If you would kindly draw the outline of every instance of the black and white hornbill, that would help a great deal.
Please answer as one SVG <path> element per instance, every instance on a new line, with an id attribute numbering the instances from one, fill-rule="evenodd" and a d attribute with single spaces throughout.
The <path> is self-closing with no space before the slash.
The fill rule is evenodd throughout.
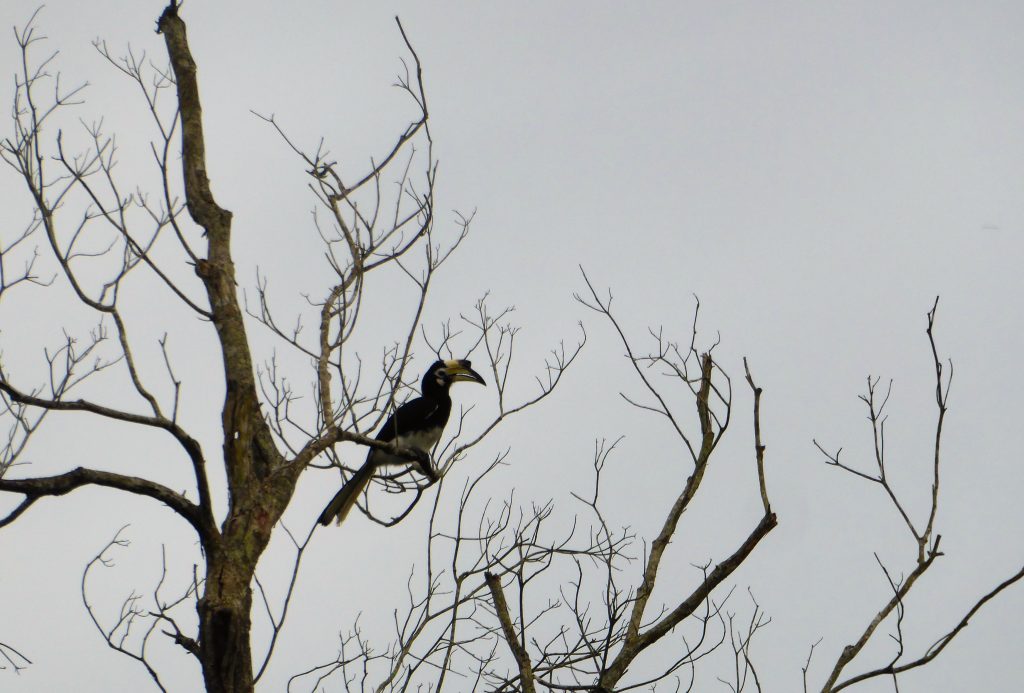
<path id="1" fill-rule="evenodd" d="M 449 418 L 452 405 L 449 390 L 453 383 L 463 381 L 485 384 L 484 379 L 472 369 L 469 360 L 439 360 L 430 367 L 423 377 L 420 396 L 402 404 L 386 422 L 376 436 L 376 441 L 393 442 L 398 446 L 422 452 L 422 459 L 414 461 L 372 447 L 363 465 L 342 487 L 327 506 L 319 518 L 320 524 L 327 526 L 333 520 L 340 525 L 380 466 L 417 464 L 426 476 L 435 477 L 430 460 L 430 451 L 438 441 Z"/>

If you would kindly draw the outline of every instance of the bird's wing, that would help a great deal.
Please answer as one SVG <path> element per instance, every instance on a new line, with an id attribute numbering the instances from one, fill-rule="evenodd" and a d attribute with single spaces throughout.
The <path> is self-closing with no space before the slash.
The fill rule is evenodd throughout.
<path id="1" fill-rule="evenodd" d="M 383 442 L 394 442 L 397 437 L 404 437 L 421 430 L 426 426 L 433 429 L 437 424 L 431 420 L 438 417 L 439 403 L 421 397 L 409 401 L 400 406 L 381 428 L 377 434 L 376 439 Z M 371 465 L 392 464 L 407 464 L 413 461 L 397 457 L 376 449 L 370 449 L 367 454 L 366 463 Z M 423 468 L 423 473 L 431 477 L 432 470 L 428 468 Z M 412 441 L 407 441 L 403 443 L 408 445 Z M 412 443 L 413 448 L 418 446 Z M 439 425 L 443 426 L 443 420 Z"/>
<path id="2" fill-rule="evenodd" d="M 391 456 L 372 448 L 368 452 L 366 462 L 343 486 L 324 510 L 319 519 L 320 524 L 327 525 L 333 520 L 341 524 L 373 476 L 378 464 L 406 462 L 410 461 Z M 374 438 L 382 442 L 393 442 L 396 437 L 420 430 L 426 425 L 430 426 L 439 409 L 438 403 L 419 397 L 402 404 L 388 419 Z M 426 460 L 427 468 L 422 470 L 425 475 L 432 476 L 433 470 L 429 468 L 429 460 Z M 385 461 L 393 458 L 393 462 Z M 375 455 L 382 456 L 375 459 Z"/>
<path id="3" fill-rule="evenodd" d="M 404 403 L 391 415 L 376 435 L 376 440 L 384 442 L 392 442 L 398 434 L 405 434 L 421 426 L 438 410 L 438 403 L 419 397 Z"/>

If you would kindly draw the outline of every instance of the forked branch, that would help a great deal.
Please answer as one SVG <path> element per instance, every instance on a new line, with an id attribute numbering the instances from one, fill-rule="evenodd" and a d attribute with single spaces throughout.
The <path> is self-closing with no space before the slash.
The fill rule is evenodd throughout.
<path id="1" fill-rule="evenodd" d="M 880 485 L 904 521 L 915 542 L 917 549 L 914 569 L 898 584 L 885 572 L 894 593 L 875 614 L 855 642 L 844 647 L 834 664 L 822 688 L 822 693 L 833 693 L 862 681 L 880 676 L 891 676 L 894 681 L 899 674 L 930 662 L 965 628 L 969 620 L 982 606 L 1009 586 L 1024 578 L 1024 569 L 1016 573 L 982 596 L 968 611 L 956 626 L 934 642 L 923 655 L 911 661 L 901 663 L 906 652 L 901 625 L 905 601 L 914 585 L 943 553 L 939 550 L 942 535 L 935 533 L 935 520 L 939 504 L 940 455 L 942 435 L 952 374 L 952 363 L 948 361 L 949 375 L 944 374 L 944 364 L 938 353 L 934 333 L 938 297 L 927 315 L 927 333 L 935 376 L 935 402 L 938 410 L 932 453 L 932 480 L 928 515 L 923 529 L 912 519 L 890 484 L 886 473 L 885 446 L 885 418 L 883 412 L 890 395 L 876 396 L 877 378 L 868 377 L 868 392 L 860 398 L 868 407 L 872 430 L 875 464 L 878 470 L 877 475 L 863 472 L 840 461 L 840 451 L 829 453 L 815 440 L 814 445 L 825 455 L 825 463 Z M 840 678 L 846 667 L 859 655 L 878 629 L 896 611 L 896 633 L 892 637 L 899 647 L 889 664 L 844 679 Z"/>
<path id="2" fill-rule="evenodd" d="M 535 693 L 533 669 L 528 655 L 516 635 L 499 577 L 493 573 L 487 571 L 484 576 L 493 601 L 495 612 L 501 626 L 504 637 L 515 658 L 520 674 L 522 689 L 524 693 Z"/>

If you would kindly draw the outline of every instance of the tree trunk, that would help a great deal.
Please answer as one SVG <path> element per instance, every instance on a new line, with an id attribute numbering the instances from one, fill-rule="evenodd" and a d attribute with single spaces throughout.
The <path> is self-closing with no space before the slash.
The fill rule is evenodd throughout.
<path id="1" fill-rule="evenodd" d="M 210 305 L 210 314 L 221 348 L 225 381 L 225 399 L 222 411 L 223 457 L 227 479 L 229 508 L 222 528 L 199 533 L 206 559 L 206 574 L 198 604 L 199 636 L 196 649 L 208 693 L 250 693 L 254 690 L 251 636 L 252 584 L 258 562 L 270 540 L 271 532 L 290 500 L 301 465 L 288 464 L 278 451 L 260 409 L 249 344 L 238 299 L 230 246 L 232 214 L 215 201 L 208 178 L 196 66 L 188 45 L 185 24 L 178 15 L 178 0 L 172 0 L 158 19 L 158 31 L 163 34 L 174 74 L 181 122 L 182 164 L 186 203 L 190 216 L 204 230 L 208 246 L 207 256 L 196 261 L 196 272 L 205 286 Z"/>
<path id="2" fill-rule="evenodd" d="M 250 642 L 252 591 L 248 583 L 235 580 L 213 579 L 215 575 L 225 575 L 218 568 L 231 568 L 229 559 L 226 565 L 208 565 L 208 576 L 203 596 L 198 602 L 200 644 L 199 648 L 202 671 L 207 693 L 251 693 L 254 689 L 252 660 Z"/>

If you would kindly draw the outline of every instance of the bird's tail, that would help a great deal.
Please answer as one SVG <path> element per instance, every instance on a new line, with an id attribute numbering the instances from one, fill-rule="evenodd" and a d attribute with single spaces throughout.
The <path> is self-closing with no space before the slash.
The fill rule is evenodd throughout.
<path id="1" fill-rule="evenodd" d="M 342 523 L 373 476 L 376 466 L 368 460 L 342 487 L 326 507 L 319 518 L 319 523 L 327 527 L 333 519 L 338 525 Z"/>

